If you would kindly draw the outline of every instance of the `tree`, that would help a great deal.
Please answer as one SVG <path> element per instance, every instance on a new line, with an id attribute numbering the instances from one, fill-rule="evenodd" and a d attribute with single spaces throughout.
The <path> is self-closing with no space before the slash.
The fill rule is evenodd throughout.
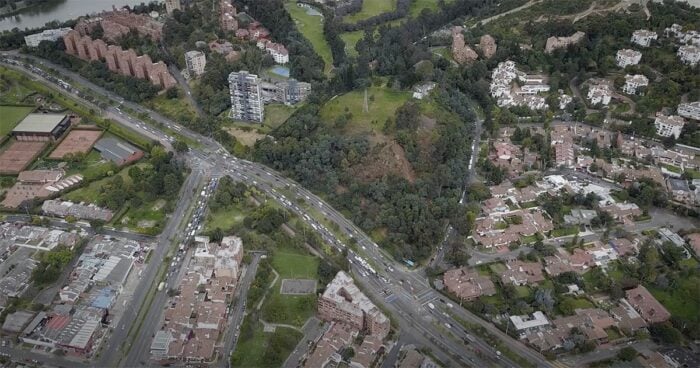
<path id="1" fill-rule="evenodd" d="M 169 99 L 174 99 L 178 98 L 179 95 L 177 87 L 172 87 L 168 89 L 167 88 L 165 96 Z"/>
<path id="2" fill-rule="evenodd" d="M 632 347 L 630 345 L 619 350 L 617 354 L 617 358 L 623 361 L 631 361 L 636 358 L 637 354 L 638 354 L 636 350 Z"/>

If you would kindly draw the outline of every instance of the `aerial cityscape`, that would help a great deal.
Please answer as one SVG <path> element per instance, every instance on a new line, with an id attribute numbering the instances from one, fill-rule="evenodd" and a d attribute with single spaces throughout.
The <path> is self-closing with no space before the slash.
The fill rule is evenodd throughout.
<path id="1" fill-rule="evenodd" d="M 700 1 L 689 0 L 0 0 L 0 367 L 435 368 L 441 367 L 664 368 L 700 367 Z"/>

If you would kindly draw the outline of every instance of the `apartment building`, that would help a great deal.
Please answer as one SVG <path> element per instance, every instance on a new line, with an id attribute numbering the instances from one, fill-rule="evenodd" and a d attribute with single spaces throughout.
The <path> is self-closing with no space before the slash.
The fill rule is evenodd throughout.
<path id="1" fill-rule="evenodd" d="M 258 122 L 262 123 L 264 118 L 264 109 L 260 81 L 257 75 L 251 74 L 247 71 L 231 72 L 228 78 L 230 91 L 231 105 L 230 117 L 237 120 Z"/>
<path id="2" fill-rule="evenodd" d="M 367 332 L 368 335 L 373 335 L 382 340 L 386 337 L 390 329 L 390 321 L 360 290 L 354 283 L 352 278 L 344 272 L 340 271 L 327 287 L 325 291 L 320 297 L 318 301 L 318 310 L 319 316 L 322 320 L 340 322 L 351 326 L 359 330 Z"/>
<path id="3" fill-rule="evenodd" d="M 617 65 L 621 68 L 625 68 L 626 66 L 633 65 L 637 65 L 640 61 L 642 56 L 641 52 L 629 49 L 622 49 L 617 52 L 616 57 L 616 61 Z"/>
<path id="4" fill-rule="evenodd" d="M 696 102 L 684 103 L 678 105 L 677 111 L 679 116 L 686 118 L 696 120 L 700 120 L 700 101 L 694 101 Z"/>
<path id="5" fill-rule="evenodd" d="M 693 45 L 684 45 L 679 48 L 677 54 L 680 59 L 684 64 L 688 64 L 694 66 L 700 63 L 700 47 Z"/>
<path id="6" fill-rule="evenodd" d="M 686 123 L 685 119 L 679 116 L 675 115 L 668 116 L 661 114 L 657 114 L 656 118 L 654 123 L 657 131 L 657 134 L 662 137 L 667 137 L 674 136 L 677 140 L 681 133 L 683 127 Z"/>
<path id="7" fill-rule="evenodd" d="M 652 40 L 656 40 L 658 37 L 657 33 L 649 30 L 641 29 L 642 30 L 637 30 L 633 32 L 633 34 L 631 38 L 631 42 L 637 45 L 644 47 L 649 47 Z"/>
<path id="8" fill-rule="evenodd" d="M 182 11 L 183 9 L 181 0 L 165 0 L 165 6 L 167 14 L 170 15 L 176 10 Z"/>
<path id="9" fill-rule="evenodd" d="M 200 51 L 193 50 L 185 53 L 185 61 L 187 70 L 189 73 L 190 77 L 195 77 L 199 76 L 204 73 L 205 68 L 206 64 L 206 57 L 204 53 Z"/>
<path id="10" fill-rule="evenodd" d="M 632 95 L 636 94 L 640 92 L 640 88 L 649 86 L 649 81 L 647 77 L 643 75 L 638 74 L 634 75 L 629 75 L 629 74 L 625 76 L 625 84 L 622 89 L 624 93 Z"/>

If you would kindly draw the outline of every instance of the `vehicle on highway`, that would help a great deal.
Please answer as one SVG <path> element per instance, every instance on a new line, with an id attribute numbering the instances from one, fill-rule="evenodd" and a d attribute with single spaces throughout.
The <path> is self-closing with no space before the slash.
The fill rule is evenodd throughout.
<path id="1" fill-rule="evenodd" d="M 163 283 L 162 281 L 158 286 L 157 290 L 160 291 L 162 291 L 165 285 L 164 281 Z"/>

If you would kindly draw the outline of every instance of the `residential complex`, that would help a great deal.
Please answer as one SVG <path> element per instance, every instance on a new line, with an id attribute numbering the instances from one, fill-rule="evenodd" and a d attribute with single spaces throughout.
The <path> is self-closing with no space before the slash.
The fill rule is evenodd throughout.
<path id="1" fill-rule="evenodd" d="M 691 66 L 694 66 L 700 63 L 700 46 L 692 45 L 682 45 L 678 50 L 677 54 L 681 61 L 682 62 Z"/>
<path id="2" fill-rule="evenodd" d="M 390 321 L 359 289 L 354 283 L 352 278 L 341 270 L 328 285 L 318 301 L 318 314 L 320 319 L 329 323 L 323 333 L 312 345 L 310 350 L 304 358 L 303 367 L 323 367 L 330 362 L 339 363 L 341 359 L 338 353 L 347 347 L 353 347 L 355 352 L 354 356 L 351 361 L 351 366 L 355 367 L 368 368 L 375 360 L 379 351 L 383 348 L 383 341 L 390 332 Z M 361 344 L 356 344 L 355 339 L 361 333 L 364 337 Z"/>
<path id="3" fill-rule="evenodd" d="M 496 98 L 498 105 L 503 107 L 514 106 L 525 106 L 533 110 L 540 110 L 548 107 L 544 97 L 537 95 L 542 92 L 547 92 L 550 88 L 547 82 L 547 77 L 539 75 L 529 75 L 517 69 L 513 61 L 500 62 L 497 68 L 493 70 L 490 90 L 492 97 Z M 514 83 L 517 79 L 519 84 Z"/>
<path id="4" fill-rule="evenodd" d="M 200 51 L 193 50 L 185 53 L 185 58 L 186 68 L 188 72 L 191 77 L 197 77 L 204 73 L 205 68 L 206 64 L 206 57 L 204 53 Z"/>
<path id="5" fill-rule="evenodd" d="M 166 12 L 168 15 L 172 15 L 175 10 L 182 11 L 183 9 L 182 0 L 164 0 L 165 4 Z"/>
<path id="6" fill-rule="evenodd" d="M 579 31 L 568 37 L 551 37 L 546 40 L 545 52 L 550 53 L 557 49 L 565 48 L 571 45 L 577 44 L 583 40 L 585 36 L 584 32 Z"/>
<path id="7" fill-rule="evenodd" d="M 248 73 L 247 71 L 231 72 L 228 78 L 230 91 L 231 105 L 230 117 L 237 120 L 258 122 L 262 122 L 264 118 L 264 110 L 260 81 L 257 75 Z"/>

